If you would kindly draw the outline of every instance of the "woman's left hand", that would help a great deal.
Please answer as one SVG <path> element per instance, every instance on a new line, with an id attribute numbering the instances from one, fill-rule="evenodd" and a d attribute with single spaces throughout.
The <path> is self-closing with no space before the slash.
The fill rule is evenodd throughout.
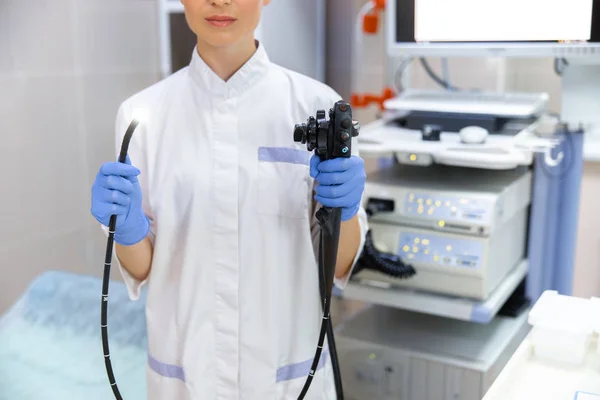
<path id="1" fill-rule="evenodd" d="M 316 193 L 315 199 L 321 204 L 326 207 L 337 208 L 342 208 L 342 221 L 347 221 L 353 218 L 357 213 L 360 208 L 363 191 L 365 186 L 366 176 L 363 159 L 357 156 L 352 156 L 348 158 L 341 157 L 323 161 L 317 155 L 313 155 L 310 162 L 310 175 L 318 184 L 315 189 Z"/>

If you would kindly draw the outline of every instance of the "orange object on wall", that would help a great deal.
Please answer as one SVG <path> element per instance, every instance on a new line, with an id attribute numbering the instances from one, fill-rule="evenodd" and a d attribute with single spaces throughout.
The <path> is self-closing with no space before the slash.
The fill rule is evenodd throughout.
<path id="1" fill-rule="evenodd" d="M 378 30 L 379 24 L 379 16 L 376 12 L 374 13 L 370 13 L 365 15 L 363 19 L 363 32 L 367 34 L 376 34 Z"/>
<path id="2" fill-rule="evenodd" d="M 376 34 L 378 30 L 379 26 L 380 17 L 379 12 L 384 11 L 385 9 L 385 0 L 371 0 L 373 6 L 373 10 L 369 13 L 364 16 L 363 21 L 363 32 L 367 34 Z"/>
<path id="3" fill-rule="evenodd" d="M 355 93 L 352 94 L 350 102 L 351 106 L 358 108 L 363 108 L 368 106 L 372 104 L 376 104 L 379 106 L 380 110 L 384 110 L 384 106 L 383 103 L 387 100 L 393 98 L 395 95 L 394 91 L 390 88 L 385 88 L 381 95 L 370 93 L 361 94 Z"/>
<path id="4" fill-rule="evenodd" d="M 358 93 L 353 93 L 351 97 L 350 103 L 353 107 L 362 108 L 375 104 L 382 110 L 384 110 L 383 102 L 395 96 L 394 90 L 388 87 L 384 89 L 381 94 L 369 93 L 360 94 Z M 376 34 L 379 28 L 380 12 L 384 12 L 386 1 L 384 0 L 371 0 L 371 2 L 373 9 L 363 17 L 362 26 L 364 34 Z"/>
<path id="5" fill-rule="evenodd" d="M 375 9 L 379 11 L 383 11 L 385 8 L 386 0 L 372 0 L 375 6 Z"/>

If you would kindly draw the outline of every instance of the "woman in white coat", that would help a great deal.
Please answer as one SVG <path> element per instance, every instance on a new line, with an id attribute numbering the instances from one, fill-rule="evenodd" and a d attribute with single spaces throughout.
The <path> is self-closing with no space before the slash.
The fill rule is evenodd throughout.
<path id="1" fill-rule="evenodd" d="M 142 285 L 149 286 L 146 307 L 149 347 L 147 381 L 149 400 L 236 400 L 297 399 L 304 383 L 315 352 L 321 320 L 321 308 L 316 257 L 319 227 L 314 216 L 317 204 L 343 208 L 342 223 L 335 284 L 343 288 L 362 248 L 366 231 L 366 217 L 360 203 L 366 177 L 362 160 L 357 156 L 323 162 L 293 141 L 293 127 L 318 110 L 331 108 L 340 97 L 327 86 L 271 63 L 264 47 L 253 38 L 262 8 L 270 0 L 183 0 L 187 22 L 198 38 L 189 66 L 126 100 L 118 111 L 116 126 L 116 152 L 135 110 L 143 109 L 147 117 L 136 130 L 130 145 L 128 163 L 108 162 L 101 167 L 92 189 L 92 214 L 106 228 L 111 214 L 118 215 L 115 237 L 117 261 L 133 300 L 138 298 Z M 335 399 L 335 391 L 328 351 L 326 347 L 306 399 Z"/>

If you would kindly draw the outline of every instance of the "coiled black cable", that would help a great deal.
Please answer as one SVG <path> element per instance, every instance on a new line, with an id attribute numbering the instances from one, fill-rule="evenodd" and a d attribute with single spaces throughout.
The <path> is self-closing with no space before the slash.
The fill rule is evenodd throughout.
<path id="1" fill-rule="evenodd" d="M 398 255 L 383 252 L 377 249 L 373 241 L 371 229 L 367 231 L 363 249 L 353 273 L 354 275 L 364 269 L 369 269 L 381 272 L 396 278 L 403 279 L 409 278 L 415 275 L 416 271 L 412 265 L 405 264 Z M 369 219 L 376 213 L 386 209 L 387 205 L 376 202 L 368 201 L 366 209 L 366 213 Z"/>
<path id="2" fill-rule="evenodd" d="M 378 250 L 373 243 L 371 230 L 369 230 L 366 235 L 363 251 L 359 260 L 362 269 L 369 269 L 378 271 L 396 278 L 405 279 L 414 276 L 416 273 L 415 269 L 410 265 L 403 262 L 399 256 L 389 253 L 385 253 Z"/>
<path id="3" fill-rule="evenodd" d="M 107 320 L 108 306 L 108 298 L 110 274 L 113 251 L 115 228 L 116 230 L 117 215 L 112 215 L 109 222 L 109 230 L 105 257 L 103 279 L 102 290 L 101 313 L 101 330 L 103 350 L 105 365 L 109 381 L 114 395 L 117 400 L 123 400 L 118 388 L 114 375 L 111 362 L 108 338 L 108 324 Z M 119 158 L 120 162 L 125 164 L 130 141 L 133 134 L 139 123 L 135 118 L 130 124 L 126 132 L 122 142 Z"/>

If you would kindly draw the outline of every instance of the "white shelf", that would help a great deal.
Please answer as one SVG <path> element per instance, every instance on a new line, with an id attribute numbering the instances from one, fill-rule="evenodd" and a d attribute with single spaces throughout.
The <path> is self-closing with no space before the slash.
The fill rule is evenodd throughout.
<path id="1" fill-rule="evenodd" d="M 528 269 L 528 263 L 525 259 L 511 272 L 486 301 L 479 301 L 396 287 L 385 283 L 352 279 L 342 293 L 341 297 L 395 308 L 467 321 L 485 324 L 491 321 L 521 282 L 527 273 Z"/>
<path id="2" fill-rule="evenodd" d="M 397 154 L 415 154 L 421 159 L 425 156 L 432 158 L 435 163 L 448 165 L 488 169 L 512 169 L 522 165 L 532 165 L 535 152 L 545 152 L 554 147 L 559 143 L 557 139 L 543 138 L 538 137 L 532 132 L 531 127 L 523 130 L 514 136 L 506 135 L 489 135 L 485 143 L 480 145 L 466 144 L 461 143 L 458 133 L 442 132 L 439 141 L 423 141 L 419 130 L 411 130 L 396 126 L 387 119 L 381 119 L 361 127 L 358 139 L 358 146 L 362 156 L 369 156 L 382 157 Z"/>

